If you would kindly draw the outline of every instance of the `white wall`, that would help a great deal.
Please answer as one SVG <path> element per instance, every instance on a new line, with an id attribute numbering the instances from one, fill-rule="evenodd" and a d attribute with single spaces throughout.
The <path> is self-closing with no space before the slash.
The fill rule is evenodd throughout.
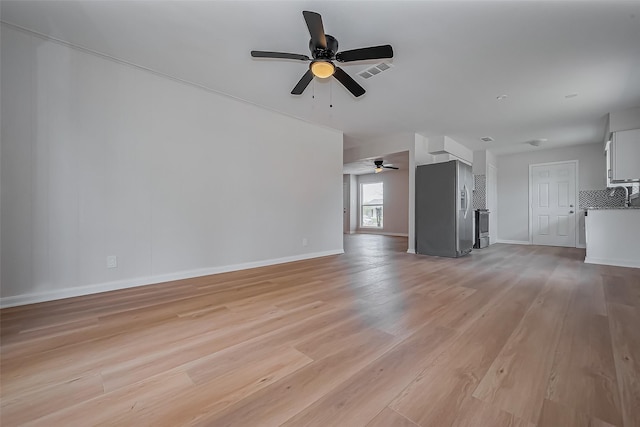
<path id="1" fill-rule="evenodd" d="M 2 305 L 18 304 L 314 256 L 342 252 L 342 134 L 125 65 L 85 53 L 3 26 L 2 31 L 2 124 L 1 207 Z M 118 255 L 118 268 L 106 269 L 107 255 Z M 322 165 L 322 172 L 308 166 L 309 158 Z"/>
<path id="2" fill-rule="evenodd" d="M 502 241 L 529 242 L 529 194 L 529 165 L 533 164 L 574 160 L 579 160 L 579 190 L 604 189 L 606 185 L 605 180 L 605 161 L 602 144 L 590 144 L 542 150 L 510 155 L 498 156 L 498 239 Z M 584 213 L 579 210 L 579 236 L 578 241 L 580 246 L 585 245 L 584 228 Z"/>
<path id="3" fill-rule="evenodd" d="M 360 210 L 358 213 L 358 231 L 362 232 L 386 234 L 399 235 L 408 236 L 409 177 L 408 171 L 404 170 L 388 170 L 377 174 L 367 174 L 358 176 L 358 190 L 360 190 L 360 184 L 365 183 L 382 182 L 384 195 L 383 210 L 383 225 L 382 229 L 360 228 Z"/>
<path id="4" fill-rule="evenodd" d="M 419 134 L 415 134 L 415 146 L 414 150 L 415 166 L 423 165 L 427 164 L 431 164 L 435 162 L 434 155 L 429 152 L 429 139 Z"/>

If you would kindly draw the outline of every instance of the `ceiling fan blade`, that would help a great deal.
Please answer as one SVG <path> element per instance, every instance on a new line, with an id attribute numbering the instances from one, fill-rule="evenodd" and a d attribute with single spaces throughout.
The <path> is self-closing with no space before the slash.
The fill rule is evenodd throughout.
<path id="1" fill-rule="evenodd" d="M 312 80 L 314 76 L 313 75 L 311 71 L 312 70 L 307 70 L 307 71 L 296 85 L 291 92 L 291 94 L 296 95 L 301 95 Z"/>
<path id="2" fill-rule="evenodd" d="M 257 51 L 253 50 L 255 51 L 251 51 L 251 56 L 257 58 L 265 58 L 288 59 L 292 59 L 296 60 L 309 61 L 310 59 L 308 56 L 300 54 L 287 53 L 267 51 Z"/>
<path id="3" fill-rule="evenodd" d="M 312 44 L 317 48 L 326 49 L 327 45 L 321 15 L 315 12 L 307 11 L 302 11 L 303 15 L 307 25 L 309 32 L 311 36 Z"/>
<path id="4" fill-rule="evenodd" d="M 351 50 L 340 52 L 336 54 L 336 60 L 340 62 L 347 62 L 365 60 L 374 59 L 393 58 L 393 50 L 391 45 L 382 45 L 380 46 L 376 46 Z"/>
<path id="5" fill-rule="evenodd" d="M 361 86 L 351 77 L 343 70 L 339 67 L 336 67 L 335 70 L 334 77 L 349 91 L 356 97 L 358 97 L 362 95 L 367 91 Z"/>
<path id="6" fill-rule="evenodd" d="M 385 168 L 389 169 L 393 169 L 397 170 L 399 169 L 398 167 L 388 166 L 383 165 L 382 167 Z"/>

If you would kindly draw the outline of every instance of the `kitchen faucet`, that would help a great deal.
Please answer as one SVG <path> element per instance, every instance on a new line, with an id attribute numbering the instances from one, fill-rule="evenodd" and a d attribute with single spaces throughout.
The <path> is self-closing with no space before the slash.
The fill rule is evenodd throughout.
<path id="1" fill-rule="evenodd" d="M 613 197 L 615 193 L 618 188 L 623 188 L 625 192 L 625 199 L 624 206 L 629 208 L 630 204 L 629 191 L 628 187 L 624 186 L 616 186 L 615 188 L 614 186 L 609 194 L 610 197 Z"/>

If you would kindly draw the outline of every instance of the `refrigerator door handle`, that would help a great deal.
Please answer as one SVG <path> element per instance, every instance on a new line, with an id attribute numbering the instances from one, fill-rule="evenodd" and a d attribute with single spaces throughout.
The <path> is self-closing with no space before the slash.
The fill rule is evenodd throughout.
<path id="1" fill-rule="evenodd" d="M 463 187 L 464 194 L 463 192 L 461 200 L 461 206 L 464 211 L 463 217 L 466 219 L 469 211 L 469 194 L 467 186 L 466 187 L 466 183 Z"/>

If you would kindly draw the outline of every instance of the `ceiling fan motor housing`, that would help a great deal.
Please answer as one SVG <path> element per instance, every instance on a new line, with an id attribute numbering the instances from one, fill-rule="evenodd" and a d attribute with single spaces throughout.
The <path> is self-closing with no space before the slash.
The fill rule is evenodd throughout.
<path id="1" fill-rule="evenodd" d="M 314 59 L 320 59 L 331 60 L 335 58 L 335 55 L 338 50 L 338 42 L 332 35 L 325 34 L 326 44 L 327 45 L 326 50 L 322 48 L 313 44 L 313 39 L 310 40 L 309 44 L 309 48 Z"/>

